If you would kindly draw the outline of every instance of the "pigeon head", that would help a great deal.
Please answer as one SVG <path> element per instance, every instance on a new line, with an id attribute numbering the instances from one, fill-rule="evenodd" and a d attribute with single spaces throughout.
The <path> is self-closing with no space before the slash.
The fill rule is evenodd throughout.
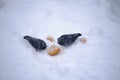
<path id="1" fill-rule="evenodd" d="M 82 36 L 82 34 L 78 33 L 77 34 L 78 36 Z"/>
<path id="2" fill-rule="evenodd" d="M 82 34 L 80 33 L 75 33 L 71 35 L 74 36 L 76 38 L 80 36 L 82 36 Z"/>
<path id="3" fill-rule="evenodd" d="M 29 36 L 24 36 L 23 38 L 28 40 L 32 38 Z"/>

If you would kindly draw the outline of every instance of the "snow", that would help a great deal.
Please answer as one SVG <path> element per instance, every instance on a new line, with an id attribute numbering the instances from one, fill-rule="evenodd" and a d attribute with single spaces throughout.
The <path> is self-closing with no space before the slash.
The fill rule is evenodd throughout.
<path id="1" fill-rule="evenodd" d="M 0 0 L 0 57 L 0 80 L 120 80 L 120 65 L 119 61 L 120 55 L 120 17 L 120 0 Z M 47 54 L 47 49 L 43 51 L 37 52 L 34 49 L 27 41 L 22 38 L 26 35 L 28 35 L 42 39 L 47 43 L 48 47 L 53 44 L 60 46 L 62 50 L 60 54 L 55 56 L 51 56 Z M 78 32 L 82 33 L 83 37 L 87 37 L 87 44 L 82 44 L 79 37 L 74 44 L 66 48 L 61 46 L 57 44 L 57 38 L 63 34 L 78 33 Z M 52 43 L 46 40 L 46 36 L 50 35 L 55 38 L 56 42 Z"/>

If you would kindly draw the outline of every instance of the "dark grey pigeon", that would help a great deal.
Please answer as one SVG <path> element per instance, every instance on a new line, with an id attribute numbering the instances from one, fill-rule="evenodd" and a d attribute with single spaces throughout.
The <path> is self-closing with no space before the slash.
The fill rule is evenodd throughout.
<path id="1" fill-rule="evenodd" d="M 76 39 L 80 36 L 81 36 L 83 35 L 79 33 L 76 33 L 72 34 L 67 34 L 63 35 L 58 38 L 58 44 L 62 45 L 63 46 L 68 46 L 72 44 L 74 42 L 75 42 Z"/>
<path id="2" fill-rule="evenodd" d="M 29 36 L 24 36 L 24 40 L 25 38 L 36 50 L 37 51 L 46 49 L 47 45 L 46 44 L 43 40 L 39 39 Z"/>

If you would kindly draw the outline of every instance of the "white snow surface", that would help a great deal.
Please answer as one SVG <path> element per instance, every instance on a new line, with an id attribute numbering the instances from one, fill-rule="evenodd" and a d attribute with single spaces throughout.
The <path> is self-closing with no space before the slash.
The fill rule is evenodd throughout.
<path id="1" fill-rule="evenodd" d="M 0 80 L 120 80 L 120 0 L 0 0 Z M 47 54 L 47 49 L 43 51 L 37 52 L 35 50 L 27 41 L 22 38 L 27 35 L 42 39 L 47 43 L 48 47 L 53 44 L 55 44 L 61 47 L 61 52 L 55 56 L 51 56 Z M 79 37 L 74 44 L 68 47 L 63 47 L 57 44 L 57 38 L 64 34 L 77 33 L 79 32 L 83 34 L 82 36 L 86 38 L 88 43 L 82 44 Z M 50 36 L 49 35 L 54 37 L 56 41 L 52 43 L 46 40 L 46 36 Z"/>

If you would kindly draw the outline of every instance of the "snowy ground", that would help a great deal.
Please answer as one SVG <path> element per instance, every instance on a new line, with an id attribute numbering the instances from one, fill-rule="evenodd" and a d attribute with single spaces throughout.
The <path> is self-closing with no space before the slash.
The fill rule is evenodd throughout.
<path id="1" fill-rule="evenodd" d="M 0 80 L 120 80 L 120 0 L 0 0 L 0 57 Z M 52 57 L 47 54 L 46 51 L 36 52 L 27 41 L 23 39 L 23 35 L 30 35 L 45 40 L 49 47 L 49 45 L 53 44 L 46 40 L 46 36 L 51 35 L 56 39 L 61 35 L 67 33 L 75 33 L 79 32 L 83 34 L 83 36 L 87 38 L 87 43 L 85 44 L 80 43 L 79 39 L 71 46 L 67 48 L 62 47 L 62 51 L 59 55 Z"/>

